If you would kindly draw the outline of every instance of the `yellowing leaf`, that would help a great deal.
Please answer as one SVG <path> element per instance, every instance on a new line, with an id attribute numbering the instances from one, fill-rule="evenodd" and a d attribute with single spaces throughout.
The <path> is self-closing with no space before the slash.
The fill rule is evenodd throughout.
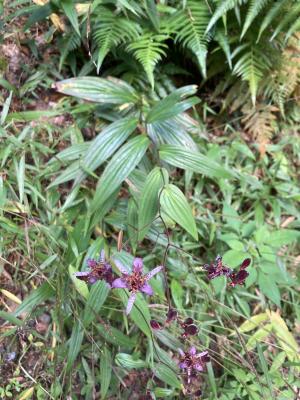
<path id="1" fill-rule="evenodd" d="M 262 314 L 255 315 L 253 316 L 242 324 L 239 328 L 239 332 L 242 333 L 248 332 L 260 326 L 261 323 L 269 319 L 267 313 L 260 313 Z"/>
<path id="2" fill-rule="evenodd" d="M 20 397 L 18 397 L 18 400 L 24 400 L 28 399 L 32 396 L 34 391 L 34 387 L 30 387 L 32 388 L 27 389 L 20 394 Z"/>
<path id="3" fill-rule="evenodd" d="M 1 293 L 14 302 L 18 304 L 21 304 L 22 302 L 19 298 L 12 293 L 4 289 L 1 289 Z"/>
<path id="4" fill-rule="evenodd" d="M 289 330 L 285 322 L 278 313 L 271 311 L 268 314 L 276 336 L 280 345 L 290 361 L 300 361 L 299 350 L 297 343 L 295 339 Z"/>
<path id="5" fill-rule="evenodd" d="M 269 324 L 267 324 L 263 327 L 259 329 L 251 336 L 246 345 L 247 350 L 251 350 L 255 347 L 257 342 L 263 342 L 266 337 L 271 333 L 273 326 L 271 323 Z"/>

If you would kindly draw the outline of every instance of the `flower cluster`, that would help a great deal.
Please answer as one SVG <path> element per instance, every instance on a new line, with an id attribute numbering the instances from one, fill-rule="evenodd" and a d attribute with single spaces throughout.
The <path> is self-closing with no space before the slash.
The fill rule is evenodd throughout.
<path id="1" fill-rule="evenodd" d="M 89 269 L 88 271 L 77 272 L 73 275 L 79 279 L 92 284 L 99 280 L 103 280 L 107 282 L 109 286 L 112 286 L 112 282 L 113 282 L 115 278 L 111 265 L 107 262 L 105 258 L 105 253 L 103 249 L 99 258 L 97 259 L 91 259 L 91 258 L 87 260 L 87 265 Z"/>
<path id="2" fill-rule="evenodd" d="M 227 266 L 223 264 L 222 257 L 218 255 L 216 258 L 214 263 L 209 264 L 205 264 L 203 267 L 207 272 L 208 279 L 210 280 L 222 275 L 228 277 L 230 280 L 230 286 L 236 286 L 237 284 L 244 285 L 245 281 L 249 274 L 245 269 L 249 266 L 251 262 L 250 258 L 245 259 L 239 267 L 239 271 L 235 273 L 232 269 Z"/>
<path id="3" fill-rule="evenodd" d="M 140 258 L 134 258 L 132 271 L 130 274 L 119 260 L 114 260 L 115 264 L 123 276 L 117 279 L 112 270 L 111 265 L 106 260 L 104 251 L 102 251 L 99 259 L 88 259 L 87 264 L 90 271 L 77 272 L 73 275 L 79 279 L 92 284 L 99 280 L 104 280 L 113 288 L 120 288 L 129 289 L 130 295 L 126 309 L 127 316 L 130 312 L 136 299 L 137 292 L 143 293 L 150 296 L 153 295 L 153 290 L 148 281 L 164 267 L 158 266 L 148 273 L 143 274 L 143 260 Z"/>

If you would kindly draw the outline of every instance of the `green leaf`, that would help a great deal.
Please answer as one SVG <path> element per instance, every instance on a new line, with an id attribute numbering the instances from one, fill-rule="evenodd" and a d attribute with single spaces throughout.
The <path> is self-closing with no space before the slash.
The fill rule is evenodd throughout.
<path id="1" fill-rule="evenodd" d="M 189 96 L 197 92 L 197 85 L 188 85 L 190 86 L 185 86 L 175 90 L 175 91 L 156 103 L 150 110 L 146 118 L 146 123 L 152 123 L 169 119 L 183 112 L 187 109 L 198 103 L 200 99 L 196 97 L 192 97 L 184 101 L 181 101 L 184 97 Z"/>
<path id="2" fill-rule="evenodd" d="M 55 293 L 53 288 L 48 282 L 44 282 L 40 287 L 32 291 L 29 296 L 25 299 L 15 311 L 12 315 L 17 316 L 23 313 L 27 313 L 31 312 L 33 308 L 37 306 L 54 296 Z"/>
<path id="3" fill-rule="evenodd" d="M 153 372 L 156 377 L 170 386 L 179 389 L 181 389 L 182 385 L 180 381 L 177 377 L 177 375 L 171 368 L 166 365 L 162 364 L 155 364 L 154 367 Z"/>
<path id="4" fill-rule="evenodd" d="M 77 34 L 80 36 L 79 26 L 77 13 L 75 7 L 73 0 L 61 0 L 61 2 L 60 3 L 66 15 L 70 21 Z"/>
<path id="5" fill-rule="evenodd" d="M 223 262 L 233 268 L 239 266 L 246 258 L 250 257 L 249 254 L 244 251 L 230 250 L 226 252 L 225 252 L 223 256 Z"/>
<path id="6" fill-rule="evenodd" d="M 101 399 L 105 399 L 109 386 L 111 380 L 112 366 L 112 359 L 111 354 L 108 348 L 105 346 L 101 354 L 100 361 L 100 384 L 101 386 L 100 391 Z"/>
<path id="7" fill-rule="evenodd" d="M 299 241 L 300 237 L 300 232 L 296 230 L 288 229 L 283 229 L 273 232 L 272 231 L 265 242 L 274 247 L 279 247 L 290 244 L 296 241 Z"/>
<path id="8" fill-rule="evenodd" d="M 179 188 L 171 184 L 167 184 L 163 190 L 160 197 L 160 203 L 163 211 L 171 218 L 186 230 L 197 241 L 198 236 L 196 224 L 190 207 L 184 195 Z"/>
<path id="9" fill-rule="evenodd" d="M 130 337 L 126 335 L 119 330 L 110 325 L 106 326 L 102 324 L 96 324 L 97 331 L 98 331 L 100 335 L 104 338 L 105 341 L 111 343 L 116 346 L 119 346 L 126 349 L 130 349 L 136 346 L 136 342 L 135 337 Z"/>
<path id="10" fill-rule="evenodd" d="M 280 307 L 280 293 L 275 281 L 273 279 L 271 275 L 262 273 L 264 272 L 259 271 L 259 275 L 258 280 L 259 287 L 262 293 L 272 301 L 279 307 Z"/>
<path id="11" fill-rule="evenodd" d="M 141 197 L 139 207 L 138 225 L 139 229 L 139 241 L 143 240 L 150 228 L 151 224 L 155 217 L 158 211 L 159 202 L 158 199 L 159 193 L 164 184 L 168 184 L 168 172 L 164 169 L 157 167 L 151 171 L 147 177 Z"/>
<path id="12" fill-rule="evenodd" d="M 105 103 L 116 104 L 133 103 L 137 102 L 138 96 L 132 87 L 128 84 L 120 79 L 112 78 L 107 79 L 95 77 L 80 77 L 64 80 L 56 83 L 55 87 L 59 92 L 97 103 Z"/>
<path id="13" fill-rule="evenodd" d="M 138 211 L 136 203 L 134 199 L 130 198 L 128 202 L 127 218 L 127 222 L 128 228 L 127 228 L 131 246 L 133 254 L 135 254 L 138 241 Z"/>
<path id="14" fill-rule="evenodd" d="M 203 175 L 211 177 L 226 178 L 231 178 L 235 176 L 233 172 L 215 162 L 208 157 L 200 153 L 193 151 L 188 150 L 181 147 L 170 145 L 162 145 L 159 150 L 159 154 L 161 159 L 166 162 L 174 166 L 179 168 L 184 169 L 203 174 Z"/>
<path id="15" fill-rule="evenodd" d="M 99 313 L 99 312 L 107 297 L 110 290 L 109 285 L 105 281 L 101 280 L 92 285 L 87 301 L 84 312 L 83 319 L 83 324 L 86 328 Z"/>
<path id="16" fill-rule="evenodd" d="M 137 118 L 128 117 L 117 120 L 102 130 L 91 143 L 82 161 L 81 166 L 83 170 L 77 176 L 74 182 L 75 185 L 81 182 L 87 174 L 85 171 L 92 172 L 96 170 L 106 160 L 122 145 L 131 133 L 136 129 L 138 122 Z"/>
<path id="17" fill-rule="evenodd" d="M 141 160 L 146 151 L 149 144 L 149 139 L 145 136 L 139 135 L 128 142 L 115 154 L 106 167 L 98 183 L 93 201 L 91 205 L 91 212 L 95 211 L 102 206 L 102 205 L 115 191 L 119 186 L 131 173 Z"/>
<path id="18" fill-rule="evenodd" d="M 134 358 L 132 355 L 124 353 L 118 353 L 115 358 L 115 360 L 116 364 L 121 366 L 127 369 L 134 369 L 145 368 L 147 367 L 147 363 L 145 361 L 138 359 Z"/>
<path id="19" fill-rule="evenodd" d="M 223 204 L 223 209 L 222 214 L 223 218 L 226 222 L 230 228 L 231 228 L 237 232 L 239 232 L 242 222 L 240 217 L 235 209 L 228 204 L 226 203 Z"/>
<path id="20" fill-rule="evenodd" d="M 139 328 L 148 338 L 152 338 L 152 332 L 150 326 L 150 320 L 151 318 L 148 305 L 140 293 L 138 293 L 133 307 L 131 312 L 129 316 Z M 116 289 L 113 291 L 117 292 L 123 303 L 125 308 L 127 304 L 129 296 L 127 292 L 123 289 Z"/>
<path id="21" fill-rule="evenodd" d="M 17 326 L 21 326 L 23 325 L 23 321 L 17 318 L 12 314 L 4 311 L 0 311 L 0 318 L 5 320 Z"/>
<path id="22" fill-rule="evenodd" d="M 171 289 L 172 297 L 176 307 L 178 310 L 182 310 L 183 308 L 183 302 L 184 290 L 181 283 L 176 280 L 177 279 L 172 279 L 170 287 Z"/>
<path id="23" fill-rule="evenodd" d="M 69 265 L 69 274 L 72 281 L 73 282 L 76 289 L 85 299 L 87 299 L 89 295 L 89 291 L 88 286 L 85 282 L 79 279 L 74 276 L 74 273 L 78 271 L 71 265 Z"/>
<path id="24" fill-rule="evenodd" d="M 76 359 L 81 347 L 82 342 L 84 335 L 84 331 L 82 325 L 80 321 L 76 321 L 74 325 L 69 343 L 69 347 L 67 359 L 67 365 L 66 367 L 67 371 L 70 371 Z"/>

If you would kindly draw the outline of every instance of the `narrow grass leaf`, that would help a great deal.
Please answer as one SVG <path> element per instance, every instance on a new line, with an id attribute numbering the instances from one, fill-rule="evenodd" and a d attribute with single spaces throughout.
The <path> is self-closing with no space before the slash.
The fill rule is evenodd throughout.
<path id="1" fill-rule="evenodd" d="M 98 314 L 107 297 L 110 290 L 109 286 L 106 282 L 101 280 L 92 285 L 87 301 L 84 312 L 83 319 L 83 323 L 86 328 Z"/>
<path id="2" fill-rule="evenodd" d="M 258 354 L 260 362 L 264 375 L 266 379 L 267 385 L 270 393 L 271 399 L 273 396 L 273 390 L 272 381 L 269 372 L 267 362 L 263 353 L 262 347 L 260 343 L 257 343 L 257 346 Z"/>
<path id="3" fill-rule="evenodd" d="M 80 350 L 84 335 L 84 331 L 82 325 L 79 320 L 74 325 L 69 343 L 69 347 L 67 359 L 67 364 L 66 368 L 69 372 L 75 361 Z"/>
<path id="4" fill-rule="evenodd" d="M 174 388 L 181 389 L 182 385 L 176 374 L 171 368 L 166 365 L 162 364 L 155 364 L 153 370 L 154 375 L 159 379 L 168 385 Z"/>
<path id="5" fill-rule="evenodd" d="M 121 366 L 127 369 L 134 369 L 145 368 L 147 367 L 147 363 L 144 361 L 136 358 L 129 354 L 123 353 L 118 353 L 115 358 L 115 362 L 120 366 Z"/>
<path id="6" fill-rule="evenodd" d="M 100 363 L 100 386 L 101 384 L 100 391 L 101 399 L 105 399 L 110 384 L 112 371 L 112 359 L 111 354 L 107 346 L 105 346 L 102 353 L 101 352 Z"/>
<path id="7" fill-rule="evenodd" d="M 55 292 L 48 282 L 45 282 L 38 288 L 32 291 L 30 294 L 15 311 L 12 315 L 17 316 L 23 313 L 27 313 L 31 311 L 35 307 L 39 305 L 43 302 L 49 299 L 54 296 Z"/>

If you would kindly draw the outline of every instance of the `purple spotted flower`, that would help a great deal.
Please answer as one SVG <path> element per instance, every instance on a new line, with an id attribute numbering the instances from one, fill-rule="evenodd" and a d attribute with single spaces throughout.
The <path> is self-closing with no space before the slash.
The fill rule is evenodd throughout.
<path id="1" fill-rule="evenodd" d="M 232 270 L 223 264 L 222 259 L 222 257 L 218 255 L 216 258 L 214 263 L 209 264 L 205 264 L 203 267 L 207 272 L 208 279 L 210 280 L 222 275 L 229 276 L 232 272 Z"/>
<path id="2" fill-rule="evenodd" d="M 147 274 L 143 274 L 143 260 L 140 258 L 134 258 L 132 272 L 128 273 L 127 269 L 117 260 L 115 260 L 115 264 L 119 270 L 122 274 L 122 277 L 115 279 L 112 284 L 112 288 L 124 288 L 130 290 L 130 295 L 126 309 L 127 316 L 130 312 L 136 299 L 136 294 L 139 292 L 143 293 L 147 295 L 153 295 L 153 290 L 148 281 L 156 274 L 161 271 L 163 267 L 159 266 L 155 268 Z"/>
<path id="3" fill-rule="evenodd" d="M 105 258 L 105 253 L 103 249 L 99 258 L 97 259 L 87 259 L 87 265 L 89 269 L 88 271 L 77 272 L 73 275 L 79 279 L 92 284 L 99 280 L 103 280 L 107 282 L 111 287 L 113 280 L 114 282 L 115 277 L 113 273 L 111 265 L 107 262 Z"/>
<path id="4" fill-rule="evenodd" d="M 188 383 L 190 383 L 191 377 L 192 376 L 193 376 L 198 372 L 200 372 L 204 370 L 205 366 L 206 363 L 210 361 L 210 358 L 208 354 L 208 351 L 204 351 L 198 354 L 196 349 L 193 345 L 187 352 L 185 352 L 181 349 L 179 349 L 180 357 L 179 367 L 187 372 L 188 379 Z"/>

